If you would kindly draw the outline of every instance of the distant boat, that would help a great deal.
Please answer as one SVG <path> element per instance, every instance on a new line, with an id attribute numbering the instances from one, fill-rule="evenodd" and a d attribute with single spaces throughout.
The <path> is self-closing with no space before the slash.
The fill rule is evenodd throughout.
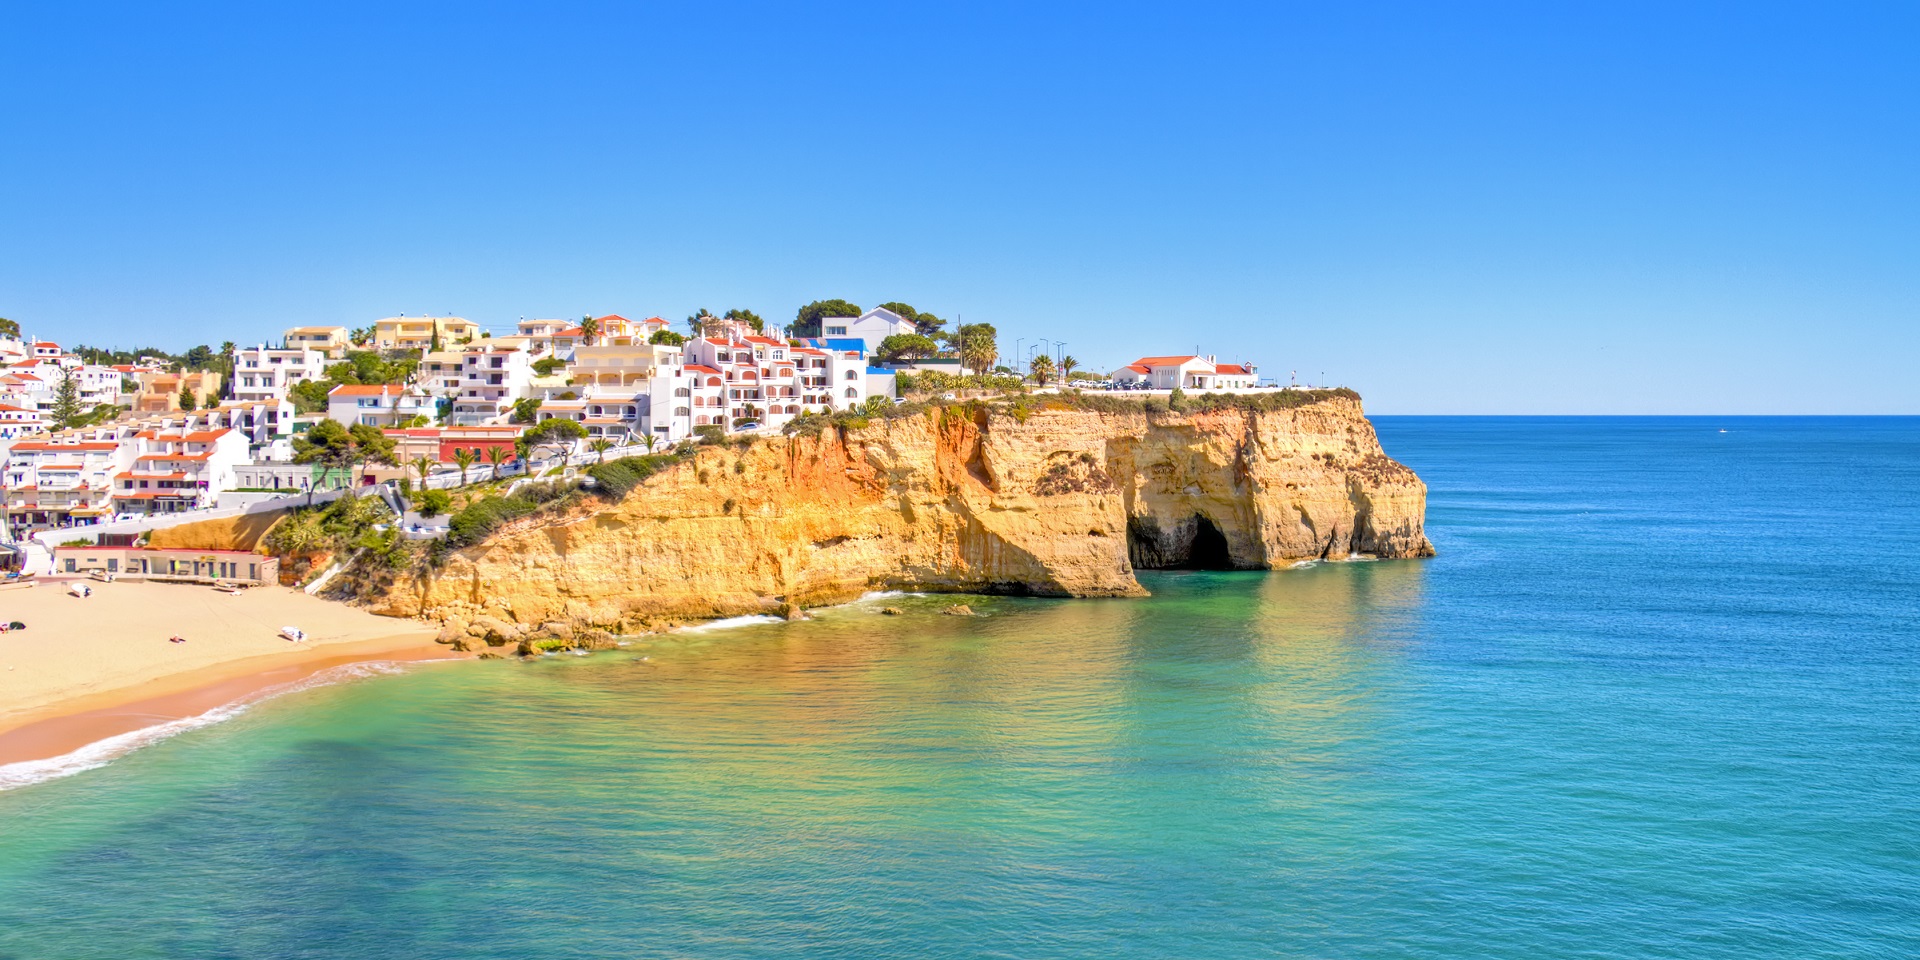
<path id="1" fill-rule="evenodd" d="M 1726 429 L 1721 429 L 1717 432 L 1724 434 L 1728 432 Z"/>

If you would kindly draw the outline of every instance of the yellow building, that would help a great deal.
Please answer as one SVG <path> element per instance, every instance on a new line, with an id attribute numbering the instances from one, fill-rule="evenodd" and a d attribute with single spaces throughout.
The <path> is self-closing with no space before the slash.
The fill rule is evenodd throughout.
<path id="1" fill-rule="evenodd" d="M 341 359 L 350 347 L 350 332 L 346 326 L 307 326 L 287 329 L 284 335 L 284 348 L 289 349 L 313 349 L 321 352 L 331 359 Z"/>
<path id="2" fill-rule="evenodd" d="M 197 410 L 218 406 L 222 383 L 222 375 L 212 370 L 185 373 L 153 372 L 139 373 L 134 376 L 139 387 L 132 404 L 134 413 L 166 413 L 180 410 L 179 396 L 184 387 L 195 396 Z"/>
<path id="3" fill-rule="evenodd" d="M 480 337 L 480 325 L 459 317 L 423 317 L 398 317 L 382 319 L 375 323 L 374 346 L 380 349 L 430 349 L 437 332 L 442 349 L 452 349 L 464 340 Z"/>

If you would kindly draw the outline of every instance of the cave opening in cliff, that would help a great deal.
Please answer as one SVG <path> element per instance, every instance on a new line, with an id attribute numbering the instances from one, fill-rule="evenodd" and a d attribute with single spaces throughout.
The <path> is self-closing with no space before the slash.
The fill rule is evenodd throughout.
<path id="1" fill-rule="evenodd" d="M 1191 520 L 1193 532 L 1191 537 L 1183 542 L 1177 533 L 1169 537 L 1156 524 L 1136 518 L 1128 527 L 1129 554 L 1134 566 L 1139 569 L 1225 570 L 1239 569 L 1232 558 L 1226 537 L 1210 519 L 1196 514 Z"/>
<path id="2" fill-rule="evenodd" d="M 1235 568 L 1225 535 L 1205 516 L 1197 516 L 1195 534 L 1188 551 L 1187 561 L 1180 566 L 1185 569 L 1204 570 L 1229 570 Z"/>

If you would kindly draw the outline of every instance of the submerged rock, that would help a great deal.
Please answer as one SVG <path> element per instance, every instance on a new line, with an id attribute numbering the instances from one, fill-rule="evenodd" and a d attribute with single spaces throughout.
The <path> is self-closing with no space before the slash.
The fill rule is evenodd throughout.
<path id="1" fill-rule="evenodd" d="M 975 614 L 967 604 L 956 604 L 948 607 L 943 610 L 944 615 L 959 616 L 974 616 Z"/>

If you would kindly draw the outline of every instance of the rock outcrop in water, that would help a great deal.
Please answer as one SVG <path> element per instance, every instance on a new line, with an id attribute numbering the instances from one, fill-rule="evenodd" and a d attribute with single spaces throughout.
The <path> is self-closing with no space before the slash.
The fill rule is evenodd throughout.
<path id="1" fill-rule="evenodd" d="M 1144 596 L 1133 571 L 1145 568 L 1268 568 L 1361 552 L 1391 558 L 1431 555 L 1423 530 L 1425 487 L 1411 470 L 1385 456 L 1356 398 L 1333 395 L 1289 409 L 1229 406 L 1192 414 L 1109 401 L 1104 411 L 1071 407 L 950 406 L 862 427 L 761 441 L 748 448 L 713 446 L 649 479 L 617 503 L 591 500 L 562 514 L 527 518 L 476 546 L 452 552 L 438 569 L 405 573 L 370 599 L 378 612 L 463 622 L 485 616 L 525 624 L 559 621 L 625 631 L 675 621 L 781 611 L 848 600 L 869 591 L 893 589 L 1096 597 Z"/>

